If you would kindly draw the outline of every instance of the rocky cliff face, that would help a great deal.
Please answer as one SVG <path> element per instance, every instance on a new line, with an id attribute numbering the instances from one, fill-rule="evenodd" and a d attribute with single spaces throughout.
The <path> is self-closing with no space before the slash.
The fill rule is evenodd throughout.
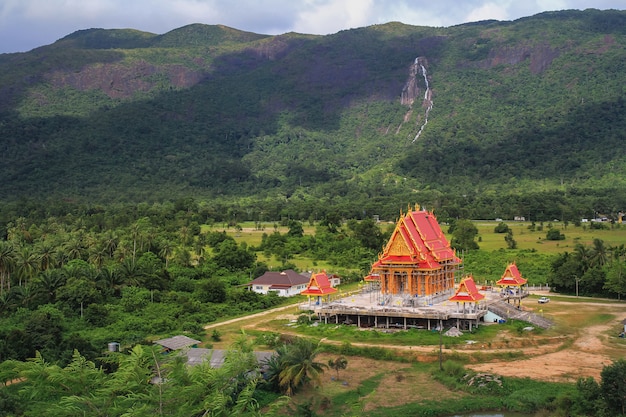
<path id="1" fill-rule="evenodd" d="M 546 70 L 554 60 L 560 55 L 561 51 L 548 45 L 516 45 L 511 47 L 507 46 L 492 49 L 487 58 L 478 62 L 476 66 L 483 69 L 489 69 L 499 65 L 516 65 L 528 59 L 529 59 L 530 70 L 533 74 L 537 74 Z"/>
<path id="2" fill-rule="evenodd" d="M 144 61 L 140 61 L 130 65 L 114 64 L 99 64 L 86 66 L 78 72 L 56 71 L 48 75 L 49 82 L 56 88 L 63 88 L 69 86 L 81 91 L 100 90 L 113 99 L 127 98 L 131 97 L 137 92 L 148 92 L 155 88 L 161 83 L 166 82 L 170 85 L 177 88 L 188 88 L 198 83 L 205 77 L 201 71 L 195 71 L 180 65 L 173 65 L 157 66 Z"/>

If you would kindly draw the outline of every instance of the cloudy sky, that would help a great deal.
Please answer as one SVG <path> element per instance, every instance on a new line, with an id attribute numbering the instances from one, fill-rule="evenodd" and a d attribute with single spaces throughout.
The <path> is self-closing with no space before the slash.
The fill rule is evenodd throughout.
<path id="1" fill-rule="evenodd" d="M 348 29 L 395 21 L 413 25 L 443 27 L 486 19 L 511 20 L 545 11 L 571 9 L 626 9 L 626 0 L 0 0 L 0 53 L 28 51 L 36 47 L 49 44 L 77 30 L 92 28 L 130 28 L 160 34 L 191 23 L 221 24 L 242 30 L 263 34 L 280 34 L 292 31 L 310 34 L 329 34 Z"/>

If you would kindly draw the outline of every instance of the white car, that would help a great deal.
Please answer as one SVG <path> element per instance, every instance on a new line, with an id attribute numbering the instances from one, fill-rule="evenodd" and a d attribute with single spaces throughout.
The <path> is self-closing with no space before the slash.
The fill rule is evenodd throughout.
<path id="1" fill-rule="evenodd" d="M 542 304 L 547 303 L 551 300 L 547 297 L 541 297 L 538 299 L 538 303 Z"/>

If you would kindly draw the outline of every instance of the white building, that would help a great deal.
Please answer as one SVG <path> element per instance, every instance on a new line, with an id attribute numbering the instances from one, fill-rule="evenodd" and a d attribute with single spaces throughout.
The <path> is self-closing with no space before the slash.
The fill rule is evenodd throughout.
<path id="1" fill-rule="evenodd" d="M 310 278 L 291 270 L 286 270 L 281 272 L 275 271 L 267 271 L 266 273 L 250 282 L 247 286 L 254 292 L 262 294 L 266 294 L 272 291 L 277 292 L 278 295 L 285 297 L 297 295 L 306 288 Z"/>

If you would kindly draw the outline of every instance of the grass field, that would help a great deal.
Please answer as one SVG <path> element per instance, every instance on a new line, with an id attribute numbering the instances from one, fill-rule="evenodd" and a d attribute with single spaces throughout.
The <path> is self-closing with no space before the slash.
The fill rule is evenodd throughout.
<path id="1" fill-rule="evenodd" d="M 538 230 L 541 224 L 537 224 L 534 231 L 529 230 L 530 222 L 517 222 L 511 221 L 506 223 L 513 232 L 513 237 L 517 244 L 519 249 L 532 249 L 546 253 L 560 253 L 573 250 L 577 243 L 591 245 L 594 239 L 598 238 L 604 241 L 606 246 L 617 246 L 626 242 L 626 227 L 617 224 L 607 230 L 590 229 L 587 225 L 580 226 L 568 225 L 567 229 L 562 222 L 544 223 L 543 230 Z M 478 231 L 480 249 L 488 251 L 506 249 L 506 243 L 504 239 L 505 234 L 495 233 L 494 229 L 500 222 L 492 221 L 475 221 Z M 546 240 L 546 235 L 550 224 L 565 236 L 565 240 L 554 241 Z"/>
<path id="2" fill-rule="evenodd" d="M 594 239 L 598 238 L 604 241 L 607 247 L 616 246 L 626 243 L 626 227 L 619 224 L 608 225 L 609 229 L 605 230 L 591 229 L 588 225 L 576 226 L 570 224 L 566 228 L 562 222 L 544 223 L 541 231 L 541 224 L 536 224 L 534 232 L 530 230 L 531 222 L 522 222 L 510 221 L 506 223 L 513 232 L 513 236 L 519 250 L 534 250 L 547 254 L 555 254 L 573 250 L 577 243 L 591 245 Z M 203 231 L 220 231 L 224 230 L 239 243 L 245 242 L 248 246 L 258 246 L 261 242 L 263 233 L 270 234 L 276 231 L 282 234 L 287 232 L 289 228 L 270 222 L 261 224 L 261 229 L 257 228 L 253 222 L 240 223 L 241 231 L 232 227 L 226 228 L 218 224 L 210 228 L 206 225 Z M 478 230 L 477 241 L 481 250 L 492 251 L 508 248 L 504 239 L 505 234 L 495 233 L 494 229 L 500 222 L 479 220 L 474 222 Z M 303 257 L 298 256 L 291 260 L 301 270 L 313 270 L 329 269 L 330 265 Z M 546 234 L 550 226 L 556 228 L 565 236 L 565 240 L 552 241 L 546 239 Z M 303 227 L 305 235 L 315 235 L 315 226 L 304 222 Z M 259 260 L 268 264 L 277 263 L 276 259 L 267 259 L 260 251 L 257 255 Z M 380 225 L 383 232 L 387 230 L 390 224 L 386 223 Z M 442 225 L 442 229 L 446 234 L 448 229 L 446 225 Z"/>

